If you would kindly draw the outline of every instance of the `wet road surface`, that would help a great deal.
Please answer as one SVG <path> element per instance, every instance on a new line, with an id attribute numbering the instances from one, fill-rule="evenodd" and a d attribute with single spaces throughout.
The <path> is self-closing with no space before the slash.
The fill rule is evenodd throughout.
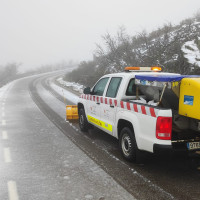
<path id="1" fill-rule="evenodd" d="M 82 200 L 96 199 L 100 200 L 107 199 L 135 199 L 109 175 L 63 134 L 58 127 L 53 124 L 41 111 L 33 101 L 31 95 L 35 95 L 38 91 L 32 91 L 30 96 L 29 89 L 29 84 L 33 82 L 33 77 L 14 82 L 10 87 L 0 98 L 1 108 L 1 120 L 2 124 L 0 128 L 1 137 L 0 142 L 0 163 L 0 200 L 45 200 L 49 199 L 56 200 Z M 60 102 L 52 101 L 56 109 L 63 112 L 63 109 L 59 109 Z M 44 98 L 48 96 L 49 92 L 44 92 L 41 87 L 41 93 Z M 71 131 L 70 127 L 65 123 L 65 130 Z"/>
<path id="2" fill-rule="evenodd" d="M 0 199 L 72 199 L 135 199 L 199 199 L 200 194 L 199 185 L 200 173 L 198 169 L 200 165 L 198 153 L 187 156 L 174 155 L 156 156 L 149 154 L 145 155 L 145 160 L 144 164 L 138 164 L 126 162 L 122 157 L 118 148 L 118 141 L 114 138 L 95 128 L 86 133 L 80 132 L 78 125 L 76 121 L 70 122 L 65 122 L 65 103 L 72 104 L 72 102 L 64 102 L 64 98 L 51 88 L 49 83 L 53 80 L 51 77 L 56 75 L 45 75 L 38 77 L 26 78 L 15 82 L 0 98 L 1 108 L 1 120 L 2 124 L 1 128 L 2 138 L 0 142 L 2 154 L 0 156 L 1 166 L 0 177 L 1 175 L 0 189 L 1 187 Z"/>

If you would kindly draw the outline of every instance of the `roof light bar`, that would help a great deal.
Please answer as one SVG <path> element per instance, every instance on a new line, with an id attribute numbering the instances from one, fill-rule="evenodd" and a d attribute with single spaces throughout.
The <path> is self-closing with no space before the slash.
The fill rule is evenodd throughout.
<path id="1" fill-rule="evenodd" d="M 162 71 L 162 68 L 157 66 L 152 66 L 154 67 L 125 67 L 125 71 Z"/>

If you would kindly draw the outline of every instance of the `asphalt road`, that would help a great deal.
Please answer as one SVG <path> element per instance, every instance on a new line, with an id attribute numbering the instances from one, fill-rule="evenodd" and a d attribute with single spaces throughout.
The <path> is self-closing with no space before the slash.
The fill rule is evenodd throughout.
<path id="1" fill-rule="evenodd" d="M 145 160 L 144 164 L 138 164 L 126 162 L 122 157 L 118 149 L 118 141 L 110 136 L 95 128 L 86 133 L 80 132 L 78 125 L 76 121 L 70 122 L 65 122 L 65 103 L 72 104 L 70 101 L 64 102 L 63 97 L 51 88 L 49 84 L 57 74 L 50 74 L 37 77 L 31 77 L 18 80 L 11 84 L 0 98 L 1 123 L 0 130 L 1 135 L 0 144 L 0 181 L 0 199 L 21 200 L 37 199 L 39 200 L 52 199 L 60 200 L 65 199 L 73 200 L 92 199 L 96 200 L 113 199 L 175 199 L 199 199 L 200 193 L 199 187 L 200 171 L 199 172 L 200 160 L 198 154 L 192 154 L 188 156 L 173 155 L 157 156 L 149 154 L 145 155 Z"/>

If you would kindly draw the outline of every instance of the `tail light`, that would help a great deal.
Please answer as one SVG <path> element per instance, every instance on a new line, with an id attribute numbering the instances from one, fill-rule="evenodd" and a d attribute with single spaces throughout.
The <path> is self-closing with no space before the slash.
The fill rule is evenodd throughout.
<path id="1" fill-rule="evenodd" d="M 172 118 L 170 117 L 159 117 L 157 118 L 156 131 L 156 137 L 157 139 L 166 140 L 171 140 L 172 128 Z"/>

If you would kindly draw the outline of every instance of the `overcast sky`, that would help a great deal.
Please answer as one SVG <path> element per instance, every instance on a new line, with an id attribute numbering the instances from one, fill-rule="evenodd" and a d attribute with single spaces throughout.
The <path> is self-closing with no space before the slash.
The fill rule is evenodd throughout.
<path id="1" fill-rule="evenodd" d="M 128 33 L 133 35 L 145 29 L 150 31 L 168 22 L 175 24 L 186 18 L 191 17 L 200 9 L 200 0 L 0 0 L 0 66 L 10 62 L 19 62 L 23 63 L 23 68 L 26 69 L 37 67 L 41 65 L 55 63 L 64 60 L 72 60 L 77 61 L 86 60 L 90 60 L 96 47 L 95 43 L 102 43 L 101 36 L 108 32 L 114 35 L 120 26 L 124 25 Z"/>

